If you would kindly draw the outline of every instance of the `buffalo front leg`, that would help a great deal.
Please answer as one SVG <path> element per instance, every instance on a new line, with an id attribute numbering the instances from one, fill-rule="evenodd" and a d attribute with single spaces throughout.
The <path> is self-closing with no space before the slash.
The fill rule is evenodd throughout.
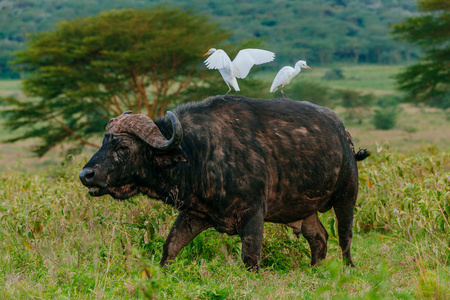
<path id="1" fill-rule="evenodd" d="M 327 246 L 328 234 L 326 230 L 320 221 L 316 212 L 314 214 L 306 218 L 302 223 L 301 228 L 301 232 L 308 242 L 310 246 L 311 252 L 311 266 L 317 265 L 319 261 L 325 259 L 327 251 Z"/>
<path id="2" fill-rule="evenodd" d="M 186 213 L 180 212 L 172 227 L 168 236 L 163 246 L 163 251 L 162 258 L 159 265 L 163 266 L 169 263 L 174 260 L 182 248 L 191 242 L 198 234 L 207 229 L 211 227 L 210 223 L 204 220 Z"/>
<path id="3" fill-rule="evenodd" d="M 242 259 L 247 269 L 253 271 L 258 271 L 260 266 L 263 234 L 264 224 L 264 215 L 262 209 L 250 217 L 250 218 L 242 227 L 239 233 L 241 239 L 242 245 Z"/>

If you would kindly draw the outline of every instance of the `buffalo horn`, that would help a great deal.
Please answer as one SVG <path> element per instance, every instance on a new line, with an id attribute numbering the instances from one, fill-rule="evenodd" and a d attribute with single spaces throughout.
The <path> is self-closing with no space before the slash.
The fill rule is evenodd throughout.
<path id="1" fill-rule="evenodd" d="M 181 124 L 175 114 L 169 111 L 167 113 L 171 121 L 173 131 L 172 136 L 169 140 L 164 137 L 157 126 L 148 116 L 140 114 L 123 114 L 111 120 L 106 127 L 106 132 L 115 133 L 128 133 L 136 136 L 147 143 L 152 147 L 161 150 L 170 150 L 178 147 L 183 137 L 183 132 Z"/>
<path id="2" fill-rule="evenodd" d="M 183 136 L 183 131 L 182 126 L 176 115 L 172 112 L 171 111 L 167 111 L 168 116 L 171 120 L 173 132 L 172 130 L 172 136 L 165 146 L 159 147 L 159 149 L 164 150 L 168 150 L 173 149 L 178 147 L 182 140 Z"/>

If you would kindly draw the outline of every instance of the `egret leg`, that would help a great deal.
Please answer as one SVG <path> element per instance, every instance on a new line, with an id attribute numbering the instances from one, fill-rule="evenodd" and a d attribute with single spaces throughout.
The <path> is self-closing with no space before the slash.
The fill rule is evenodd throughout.
<path id="1" fill-rule="evenodd" d="M 225 96 L 227 96 L 231 90 L 231 87 L 227 84 L 229 88 L 229 89 L 226 94 L 225 93 L 221 99 L 224 101 L 226 101 Z"/>
<path id="2" fill-rule="evenodd" d="M 282 87 L 281 89 L 281 94 L 282 94 L 284 98 L 288 99 L 287 95 L 284 93 Z"/>
<path id="3" fill-rule="evenodd" d="M 240 99 L 239 96 L 230 95 L 229 98 L 233 100 L 238 103 Z M 222 98 L 223 100 L 225 99 L 223 98 Z"/>

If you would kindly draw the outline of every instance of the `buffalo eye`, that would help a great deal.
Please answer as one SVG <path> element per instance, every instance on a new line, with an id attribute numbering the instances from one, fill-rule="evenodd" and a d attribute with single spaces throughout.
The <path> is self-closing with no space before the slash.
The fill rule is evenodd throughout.
<path id="1" fill-rule="evenodd" d="M 128 157 L 129 153 L 129 146 L 123 143 L 121 143 L 116 146 L 114 150 L 117 155 L 122 159 L 126 159 Z"/>

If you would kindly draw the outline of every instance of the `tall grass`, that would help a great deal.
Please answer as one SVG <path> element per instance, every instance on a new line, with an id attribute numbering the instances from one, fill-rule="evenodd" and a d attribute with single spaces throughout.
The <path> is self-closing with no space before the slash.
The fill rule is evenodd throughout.
<path id="1" fill-rule="evenodd" d="M 390 152 L 388 146 L 380 146 L 374 155 L 360 163 L 360 193 L 355 215 L 353 252 L 356 269 L 342 267 L 333 212 L 322 213 L 321 218 L 330 235 L 328 259 L 320 266 L 311 270 L 309 266 L 309 248 L 303 238 L 297 239 L 285 225 L 265 224 L 262 271 L 256 274 L 247 272 L 241 262 L 239 238 L 208 230 L 199 236 L 181 252 L 174 264 L 162 271 L 159 266 L 163 242 L 177 214 L 175 210 L 163 203 L 139 196 L 124 202 L 114 201 L 109 197 L 91 198 L 78 181 L 77 174 L 84 162 L 78 161 L 39 173 L 31 173 L 11 171 L 0 173 L 0 298 L 11 299 L 22 298 L 145 299 L 280 299 L 299 298 L 310 299 L 325 298 L 342 299 L 350 297 L 369 299 L 400 298 L 450 298 L 450 239 L 449 235 L 450 193 L 450 155 L 431 148 L 421 152 L 410 154 Z"/>

